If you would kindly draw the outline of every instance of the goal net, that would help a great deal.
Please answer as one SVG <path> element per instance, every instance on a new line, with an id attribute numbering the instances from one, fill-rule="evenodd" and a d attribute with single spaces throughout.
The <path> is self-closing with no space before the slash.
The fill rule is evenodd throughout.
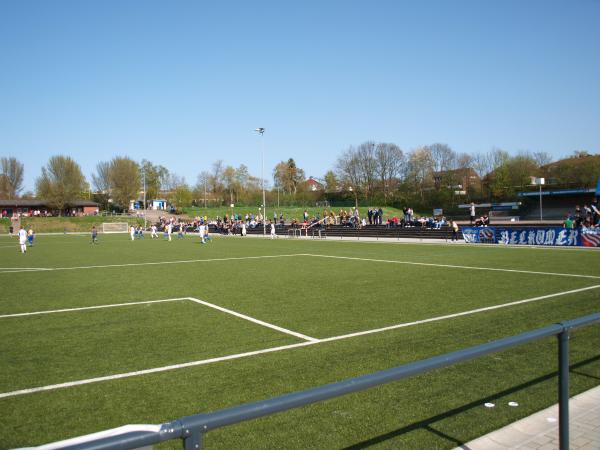
<path id="1" fill-rule="evenodd" d="M 106 223 L 102 223 L 102 232 L 105 233 L 124 233 L 128 232 L 129 228 L 129 226 L 127 222 L 110 222 Z"/>

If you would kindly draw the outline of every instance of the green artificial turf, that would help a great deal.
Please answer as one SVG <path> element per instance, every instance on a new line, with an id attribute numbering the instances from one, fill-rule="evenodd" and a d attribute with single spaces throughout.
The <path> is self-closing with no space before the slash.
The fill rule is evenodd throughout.
<path id="1" fill-rule="evenodd" d="M 334 338 L 327 342 L 154 373 L 0 398 L 0 448 L 36 445 L 131 423 L 160 423 L 199 412 L 207 412 L 373 372 L 600 311 L 600 288 L 353 337 L 343 335 L 430 319 L 600 285 L 600 255 L 599 251 L 358 242 L 218 237 L 205 246 L 191 235 L 181 240 L 129 240 L 127 235 L 100 236 L 99 245 L 91 245 L 89 236 L 38 236 L 35 246 L 22 256 L 14 238 L 0 237 L 0 315 L 191 297 L 318 339 Z M 556 402 L 556 337 L 371 390 L 208 433 L 205 448 L 451 448 Z M 186 300 L 0 318 L 0 393 L 203 360 L 299 343 L 304 339 Z M 600 384 L 600 325 L 577 330 L 571 339 L 572 395 Z M 178 441 L 157 448 L 181 448 Z M 484 408 L 485 401 L 495 401 L 497 408 Z M 518 401 L 519 408 L 507 407 L 507 401 Z M 588 275 L 584 277 L 559 276 L 555 273 Z"/>

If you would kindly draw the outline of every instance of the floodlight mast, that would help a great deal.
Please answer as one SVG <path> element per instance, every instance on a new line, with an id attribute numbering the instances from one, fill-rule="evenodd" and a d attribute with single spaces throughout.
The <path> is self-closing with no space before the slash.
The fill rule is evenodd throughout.
<path id="1" fill-rule="evenodd" d="M 147 227 L 147 211 L 146 200 L 147 202 L 146 195 L 146 174 L 145 169 L 146 168 L 142 167 L 143 183 L 143 192 L 144 212 L 144 231 L 146 231 Z"/>
<path id="2" fill-rule="evenodd" d="M 261 127 L 253 130 L 261 135 L 261 147 L 262 167 L 261 171 L 262 193 L 262 205 L 263 227 L 263 236 L 266 237 L 266 199 L 265 195 L 264 174 L 264 136 L 265 128 Z"/>

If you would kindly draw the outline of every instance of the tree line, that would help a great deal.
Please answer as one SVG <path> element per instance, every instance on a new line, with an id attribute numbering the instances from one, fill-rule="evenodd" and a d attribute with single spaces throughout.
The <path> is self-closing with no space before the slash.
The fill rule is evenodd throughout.
<path id="1" fill-rule="evenodd" d="M 576 151 L 572 156 L 553 162 L 551 156 L 545 152 L 521 151 L 513 155 L 499 148 L 474 154 L 455 152 L 448 144 L 438 143 L 418 147 L 406 153 L 394 144 L 378 144 L 367 142 L 355 147 L 351 147 L 337 159 L 337 171 L 342 182 L 356 186 L 361 199 L 374 204 L 379 203 L 401 205 L 406 203 L 421 206 L 448 206 L 471 201 L 504 201 L 517 199 L 517 192 L 531 190 L 532 177 L 547 179 L 545 183 L 559 188 L 594 187 L 600 178 L 600 155 L 592 155 L 584 151 Z M 335 172 L 329 176 L 334 179 Z"/>
<path id="2" fill-rule="evenodd" d="M 368 141 L 355 146 L 350 146 L 338 156 L 334 166 L 320 178 L 307 178 L 304 170 L 291 158 L 278 162 L 272 170 L 272 184 L 250 174 L 247 166 L 232 167 L 218 160 L 198 175 L 195 185 L 189 185 L 184 178 L 148 160 L 136 161 L 126 156 L 118 156 L 98 163 L 89 183 L 75 160 L 68 156 L 57 155 L 50 158 L 35 183 L 35 196 L 47 200 L 50 206 L 62 210 L 77 199 L 88 198 L 99 202 L 103 209 L 128 209 L 131 200 L 138 200 L 145 184 L 146 199 L 164 198 L 176 207 L 220 205 L 227 204 L 260 205 L 263 185 L 267 191 L 267 204 L 296 204 L 327 200 L 338 202 L 389 205 L 445 206 L 462 202 L 507 200 L 515 198 L 516 192 L 528 189 L 532 177 L 545 177 L 552 185 L 570 187 L 593 187 L 600 177 L 600 156 L 581 151 L 554 163 L 548 153 L 523 151 L 513 155 L 501 149 L 472 154 L 457 152 L 446 144 L 438 143 L 417 147 L 405 153 L 397 144 Z M 0 199 L 31 197 L 33 193 L 22 194 L 24 167 L 15 157 L 1 157 L 0 162 Z"/>

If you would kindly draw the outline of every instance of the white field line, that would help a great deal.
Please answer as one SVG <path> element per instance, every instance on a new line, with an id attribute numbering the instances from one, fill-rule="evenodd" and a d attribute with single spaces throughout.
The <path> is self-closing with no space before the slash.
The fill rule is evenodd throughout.
<path id="1" fill-rule="evenodd" d="M 286 334 L 287 334 L 309 341 L 317 341 L 318 339 L 280 327 L 228 309 L 193 297 L 182 297 L 180 298 L 174 298 L 158 300 L 132 302 L 84 307 L 51 310 L 0 315 L 0 319 L 58 313 L 72 312 L 110 308 L 117 307 L 129 306 L 187 300 L 225 313 Z"/>
<path id="2" fill-rule="evenodd" d="M 394 325 L 375 329 L 352 333 L 344 335 L 321 339 L 320 342 L 328 342 L 376 333 L 427 323 L 439 321 L 499 309 L 505 308 L 517 305 L 535 302 L 561 296 L 573 294 L 581 292 L 600 288 L 600 284 L 562 292 L 560 292 L 531 298 L 482 308 L 441 316 L 431 318 L 417 321 Z"/>
<path id="3" fill-rule="evenodd" d="M 208 364 L 241 358 L 299 347 L 311 345 L 319 342 L 317 341 L 304 341 L 304 342 L 282 346 L 259 350 L 208 359 L 148 369 L 82 380 L 25 389 L 10 392 L 0 393 L 0 399 L 10 397 L 76 386 L 137 376 L 155 373 Z"/>
<path id="4" fill-rule="evenodd" d="M 23 272 L 46 271 L 78 270 L 121 267 L 130 267 L 154 265 L 179 264 L 192 263 L 217 262 L 241 260 L 263 259 L 289 257 L 302 256 L 304 254 L 283 254 L 279 255 L 271 255 L 253 256 L 235 257 L 204 259 L 185 260 L 138 263 L 115 264 L 103 265 L 80 266 L 70 267 L 42 268 L 29 269 L 23 270 L 17 267 L 12 270 L 6 270 L 0 269 L 0 273 L 14 273 Z"/>
<path id="5" fill-rule="evenodd" d="M 473 248 L 477 247 L 484 248 L 509 249 L 523 249 L 569 251 L 591 252 L 598 251 L 598 248 L 591 247 L 557 246 L 506 244 L 486 244 L 482 243 L 474 244 L 466 243 L 462 241 L 452 242 L 447 239 L 399 238 L 367 238 L 365 237 L 358 239 L 354 237 L 341 238 L 337 237 L 332 237 L 324 239 L 314 239 L 310 237 L 294 238 L 297 240 L 308 240 L 311 242 L 327 243 L 362 244 L 389 244 L 414 246 L 429 245 L 459 246 L 459 248 Z"/>
<path id="6" fill-rule="evenodd" d="M 475 270 L 504 272 L 540 275 L 556 276 L 581 278 L 600 279 L 600 276 L 578 274 L 547 272 L 522 270 L 485 267 L 468 266 L 433 263 L 416 262 L 410 261 L 388 260 L 380 259 L 340 256 L 316 254 L 302 254 L 302 256 L 350 260 L 369 262 L 376 262 L 396 264 L 449 268 Z"/>
<path id="7" fill-rule="evenodd" d="M 600 284 L 584 288 L 556 293 L 478 309 L 447 315 L 381 328 L 304 342 L 225 356 L 154 368 L 93 378 L 24 389 L 8 392 L 0 393 L 0 399 L 5 398 L 64 388 L 143 375 L 220 362 L 302 347 L 352 338 L 365 335 L 383 332 L 394 329 L 454 318 L 526 303 L 533 302 L 599 288 Z"/>
<path id="8" fill-rule="evenodd" d="M 131 306 L 146 304 L 190 300 L 186 296 L 181 298 L 173 298 L 167 299 L 146 301 L 122 303 L 116 304 L 101 305 L 85 307 L 71 308 L 62 309 L 31 312 L 10 314 L 4 315 L 0 315 L 0 319 L 7 318 L 19 317 L 28 316 L 50 314 L 55 313 L 74 312 L 78 311 L 99 309 L 116 307 Z"/>
<path id="9" fill-rule="evenodd" d="M 296 332 L 280 327 L 276 325 L 265 322 L 254 318 L 217 305 L 192 297 L 188 297 L 188 299 L 194 302 L 240 318 L 280 332 L 294 336 L 302 339 L 308 341 L 318 341 L 318 339 Z"/>

